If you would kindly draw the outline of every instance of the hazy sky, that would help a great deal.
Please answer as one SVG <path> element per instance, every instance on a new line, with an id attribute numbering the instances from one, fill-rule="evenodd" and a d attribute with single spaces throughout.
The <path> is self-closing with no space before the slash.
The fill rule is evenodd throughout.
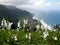
<path id="1" fill-rule="evenodd" d="M 41 9 L 42 10 L 60 10 L 60 0 L 0 0 L 0 4 L 9 5 L 13 5 L 21 9 L 24 9 L 30 11 L 36 11 Z"/>

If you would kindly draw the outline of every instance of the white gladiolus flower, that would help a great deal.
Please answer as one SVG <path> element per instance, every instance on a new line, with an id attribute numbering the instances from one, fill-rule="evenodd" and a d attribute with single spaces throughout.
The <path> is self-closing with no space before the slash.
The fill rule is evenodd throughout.
<path id="1" fill-rule="evenodd" d="M 17 27 L 17 30 L 18 32 L 21 27 L 20 22 L 19 20 Z"/>
<path id="2" fill-rule="evenodd" d="M 24 20 L 24 24 L 28 24 L 28 20 Z"/>
<path id="3" fill-rule="evenodd" d="M 5 19 L 3 19 L 1 23 L 2 28 L 3 30 L 6 26 L 7 28 L 7 24 Z"/>
<path id="4" fill-rule="evenodd" d="M 14 24 L 9 22 L 7 26 L 7 29 L 11 30 L 9 29 L 11 29 L 11 25 Z"/>
<path id="5" fill-rule="evenodd" d="M 40 26 L 41 25 L 36 25 L 36 29 L 39 30 Z"/>
<path id="6" fill-rule="evenodd" d="M 9 42 L 9 38 L 7 38 L 7 42 Z"/>
<path id="7" fill-rule="evenodd" d="M 49 32 L 45 33 L 47 32 L 43 32 L 44 36 L 45 39 L 49 34 L 47 33 Z"/>
<path id="8" fill-rule="evenodd" d="M 28 20 L 23 19 L 25 20 L 24 21 L 23 27 L 27 26 L 25 25 L 28 24 Z"/>
<path id="9" fill-rule="evenodd" d="M 29 33 L 29 39 L 31 39 L 31 33 Z"/>
<path id="10" fill-rule="evenodd" d="M 53 31 L 56 31 L 54 28 Z"/>
<path id="11" fill-rule="evenodd" d="M 54 40 L 57 40 L 57 37 L 53 37 Z"/>
<path id="12" fill-rule="evenodd" d="M 14 38 L 16 42 L 17 39 L 17 36 L 15 34 Z"/>
<path id="13" fill-rule="evenodd" d="M 1 26 L 3 26 L 3 22 L 2 20 Z"/>
<path id="14" fill-rule="evenodd" d="M 5 21 L 4 25 L 7 29 L 7 23 Z"/>
<path id="15" fill-rule="evenodd" d="M 18 27 L 20 27 L 20 22 L 18 22 Z"/>
<path id="16" fill-rule="evenodd" d="M 26 38 L 31 39 L 31 33 L 27 34 L 26 33 Z"/>
<path id="17" fill-rule="evenodd" d="M 26 38 L 28 38 L 28 35 L 26 33 Z"/>
<path id="18" fill-rule="evenodd" d="M 41 24 L 41 29 L 44 30 L 45 30 L 44 26 L 42 25 Z"/>

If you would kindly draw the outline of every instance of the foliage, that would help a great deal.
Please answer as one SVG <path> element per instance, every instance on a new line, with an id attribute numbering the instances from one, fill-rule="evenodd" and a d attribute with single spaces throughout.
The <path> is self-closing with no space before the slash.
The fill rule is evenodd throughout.
<path id="1" fill-rule="evenodd" d="M 50 30 L 47 31 L 49 35 L 45 38 L 42 36 L 44 36 L 43 31 L 39 30 L 38 32 L 30 32 L 32 33 L 30 41 L 29 39 L 26 39 L 25 34 L 26 36 L 26 31 L 25 33 L 23 29 L 22 29 L 19 31 L 11 29 L 12 30 L 0 30 L 0 44 L 3 45 L 60 45 L 60 32 L 58 31 L 48 31 Z M 17 36 L 17 40 L 16 40 L 12 37 L 14 37 L 15 34 Z M 54 39 L 54 37 L 57 37 L 57 39 Z"/>

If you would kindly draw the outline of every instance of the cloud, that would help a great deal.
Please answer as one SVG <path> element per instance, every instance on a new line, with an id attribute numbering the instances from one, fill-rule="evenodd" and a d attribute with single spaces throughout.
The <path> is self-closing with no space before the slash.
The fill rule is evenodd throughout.
<path id="1" fill-rule="evenodd" d="M 45 4 L 46 0 L 0 0 L 0 4 L 9 5 L 14 5 L 18 7 L 22 7 L 29 8 L 37 9 L 39 7 L 43 6 Z"/>
<path id="2" fill-rule="evenodd" d="M 9 5 L 11 4 L 17 6 L 18 5 L 27 4 L 25 3 L 29 0 L 0 0 L 0 4 Z"/>
<path id="3" fill-rule="evenodd" d="M 27 4 L 21 5 L 16 6 L 21 9 L 23 9 L 34 13 L 35 12 L 39 12 L 37 11 L 41 9 L 42 10 L 46 10 L 51 8 L 51 2 L 49 2 L 46 0 L 29 0 Z"/>
<path id="4" fill-rule="evenodd" d="M 44 3 L 45 5 L 45 0 L 29 0 L 27 4 L 22 5 L 18 5 L 17 7 L 23 9 L 25 9 L 29 11 L 37 10 L 42 7 L 43 7 Z"/>
<path id="5" fill-rule="evenodd" d="M 17 7 L 18 8 L 32 12 L 37 12 L 39 10 L 49 10 L 56 9 L 60 9 L 60 2 L 54 2 L 47 0 L 0 0 L 0 4 L 9 5 L 13 5 Z"/>
<path id="6" fill-rule="evenodd" d="M 0 0 L 0 2 L 7 1 L 9 0 Z"/>

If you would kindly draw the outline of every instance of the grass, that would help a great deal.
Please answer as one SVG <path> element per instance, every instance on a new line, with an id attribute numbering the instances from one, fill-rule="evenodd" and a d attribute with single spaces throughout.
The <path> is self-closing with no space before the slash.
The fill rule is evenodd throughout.
<path id="1" fill-rule="evenodd" d="M 39 30 L 38 32 L 30 32 L 32 33 L 30 41 L 28 38 L 27 40 L 25 36 L 26 34 L 22 28 L 20 31 L 14 30 L 10 29 L 12 30 L 1 30 L 0 28 L 0 44 L 3 45 L 60 45 L 60 32 L 58 31 L 48 31 L 49 35 L 45 38 L 43 38 L 44 34 L 43 36 L 43 31 Z M 18 40 L 17 41 L 13 38 L 11 38 L 15 35 L 16 35 Z M 57 37 L 57 40 L 53 39 L 53 37 Z"/>

